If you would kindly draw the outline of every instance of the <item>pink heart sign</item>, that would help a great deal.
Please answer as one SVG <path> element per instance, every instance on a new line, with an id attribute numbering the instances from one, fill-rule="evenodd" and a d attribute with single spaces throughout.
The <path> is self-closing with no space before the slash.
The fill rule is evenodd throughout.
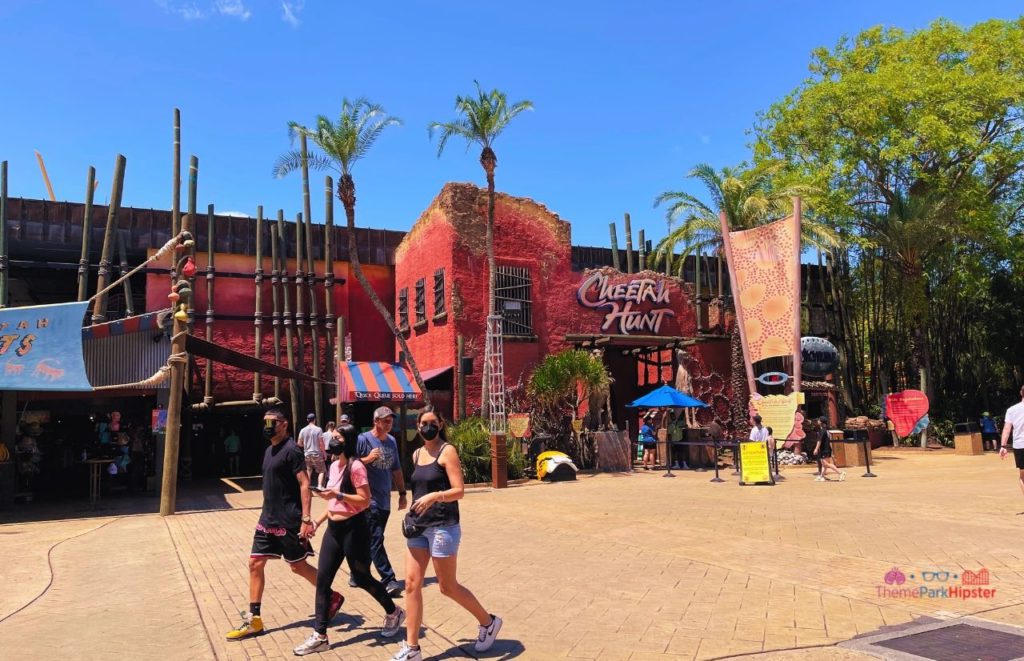
<path id="1" fill-rule="evenodd" d="M 919 390 L 907 390 L 900 392 L 886 395 L 886 416 L 892 420 L 897 434 L 901 437 L 905 437 L 911 433 L 917 423 L 929 411 L 929 404 L 927 396 Z"/>

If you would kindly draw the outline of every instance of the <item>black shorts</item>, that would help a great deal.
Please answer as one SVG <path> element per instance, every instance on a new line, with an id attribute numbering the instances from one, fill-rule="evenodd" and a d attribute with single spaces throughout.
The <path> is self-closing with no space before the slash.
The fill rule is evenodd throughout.
<path id="1" fill-rule="evenodd" d="M 981 434 L 983 442 L 994 441 L 999 441 L 999 436 L 998 432 L 992 432 L 990 433 L 986 432 L 982 432 Z"/>
<path id="2" fill-rule="evenodd" d="M 284 535 L 271 534 L 258 529 L 254 533 L 252 548 L 250 556 L 261 558 L 283 558 L 286 562 L 293 563 L 300 562 L 314 554 L 309 540 L 300 537 L 297 530 L 286 530 Z"/>
<path id="3" fill-rule="evenodd" d="M 1015 461 L 1016 467 L 1021 470 L 1024 470 L 1024 449 L 1020 449 L 1014 448 L 1013 450 Z"/>

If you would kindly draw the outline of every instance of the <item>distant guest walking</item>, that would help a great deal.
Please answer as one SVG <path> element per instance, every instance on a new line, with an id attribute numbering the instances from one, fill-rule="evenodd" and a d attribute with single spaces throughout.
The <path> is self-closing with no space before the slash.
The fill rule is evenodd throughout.
<path id="1" fill-rule="evenodd" d="M 979 420 L 979 424 L 983 443 L 983 451 L 991 449 L 996 451 L 999 441 L 999 434 L 996 422 L 991 416 L 989 412 L 985 411 Z"/>
<path id="2" fill-rule="evenodd" d="M 833 456 L 833 452 L 831 444 L 831 438 L 828 430 L 827 420 L 823 417 L 820 421 L 820 425 L 821 429 L 818 441 L 814 450 L 814 454 L 820 458 L 822 467 L 821 473 L 815 479 L 815 481 L 830 481 L 826 476 L 830 471 L 839 475 L 839 480 L 842 481 L 846 479 L 846 472 L 839 469 L 836 465 Z"/>
<path id="3" fill-rule="evenodd" d="M 1007 409 L 1003 422 L 1000 453 L 1001 459 L 1005 459 L 1012 439 L 1012 447 L 1016 466 L 1019 471 L 1019 482 L 1023 493 L 1024 491 L 1024 385 L 1020 390 L 1022 401 Z"/>
<path id="4" fill-rule="evenodd" d="M 303 450 L 306 468 L 310 483 L 321 489 L 324 485 L 326 468 L 325 461 L 325 448 L 323 438 L 323 431 L 316 424 L 316 415 L 310 412 L 307 416 L 307 425 L 300 431 L 298 439 L 298 447 Z"/>
<path id="5" fill-rule="evenodd" d="M 649 470 L 655 468 L 657 440 L 654 428 L 655 411 L 650 411 L 645 416 L 639 432 L 639 440 L 643 449 L 642 463 L 644 470 Z"/>
<path id="6" fill-rule="evenodd" d="M 383 585 L 370 576 L 370 538 L 366 515 L 370 502 L 370 490 L 366 468 L 356 457 L 357 431 L 351 425 L 342 425 L 339 438 L 333 438 L 327 448 L 328 456 L 334 460 L 330 464 L 327 488 L 316 493 L 327 501 L 327 509 L 317 520 L 317 529 L 327 522 L 318 563 L 314 630 L 306 641 L 294 649 L 294 654 L 301 656 L 328 650 L 330 646 L 327 634 L 327 628 L 331 615 L 333 591 L 331 586 L 343 561 L 347 558 L 351 574 L 360 588 L 368 592 L 383 608 L 386 614 L 381 635 L 391 638 L 398 633 L 406 615 L 403 609 L 397 607 Z"/>
<path id="7" fill-rule="evenodd" d="M 501 618 L 489 613 L 468 588 L 459 583 L 456 575 L 457 557 L 461 536 L 460 516 L 458 502 L 464 495 L 464 478 L 457 449 L 448 443 L 443 419 L 428 407 L 419 414 L 417 427 L 424 446 L 413 454 L 414 468 L 411 479 L 414 500 L 403 531 L 407 538 L 406 575 L 406 592 L 408 615 L 406 641 L 391 661 L 418 661 L 423 658 L 419 646 L 419 637 L 423 614 L 422 586 L 428 563 L 432 562 L 440 592 L 457 603 L 476 618 L 479 626 L 477 639 L 474 645 L 476 652 L 485 652 L 492 646 L 502 626 Z"/>
<path id="8" fill-rule="evenodd" d="M 400 596 L 401 589 L 384 546 L 384 534 L 391 510 L 391 491 L 393 485 L 397 485 L 399 494 L 398 509 L 403 511 L 408 504 L 404 478 L 401 468 L 397 444 L 391 433 L 395 413 L 388 406 L 381 406 L 374 411 L 374 426 L 372 431 L 361 434 L 358 438 L 357 452 L 360 459 L 367 467 L 371 496 L 371 502 L 368 515 L 371 555 L 382 582 L 391 596 Z M 350 585 L 355 586 L 351 580 Z"/>

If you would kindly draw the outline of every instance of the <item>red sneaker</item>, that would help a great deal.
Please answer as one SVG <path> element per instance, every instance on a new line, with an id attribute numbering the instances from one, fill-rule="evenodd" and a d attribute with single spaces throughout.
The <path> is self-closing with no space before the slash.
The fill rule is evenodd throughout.
<path id="1" fill-rule="evenodd" d="M 335 591 L 332 595 L 330 606 L 328 612 L 328 620 L 332 619 L 336 616 L 344 602 L 345 598 L 341 593 Z"/>

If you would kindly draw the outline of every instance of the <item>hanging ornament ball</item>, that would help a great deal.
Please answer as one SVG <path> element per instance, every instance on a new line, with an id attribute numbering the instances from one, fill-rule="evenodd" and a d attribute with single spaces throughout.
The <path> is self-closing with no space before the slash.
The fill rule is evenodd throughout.
<path id="1" fill-rule="evenodd" d="M 178 311 L 174 315 L 175 319 L 179 321 L 186 322 L 188 318 L 187 312 L 185 307 L 182 303 L 179 307 Z"/>
<path id="2" fill-rule="evenodd" d="M 180 297 L 179 293 L 175 292 L 172 291 L 168 296 L 169 300 L 173 303 L 177 302 L 180 298 Z"/>
<path id="3" fill-rule="evenodd" d="M 194 248 L 195 244 L 194 240 L 189 239 L 189 240 L 184 241 L 182 245 L 186 249 L 190 249 Z"/>
<path id="4" fill-rule="evenodd" d="M 174 246 L 174 250 L 177 252 L 182 252 L 186 249 L 183 243 L 179 243 Z"/>
<path id="5" fill-rule="evenodd" d="M 182 273 L 185 277 L 190 278 L 196 274 L 197 268 L 193 260 L 190 256 L 186 262 L 182 270 Z"/>

